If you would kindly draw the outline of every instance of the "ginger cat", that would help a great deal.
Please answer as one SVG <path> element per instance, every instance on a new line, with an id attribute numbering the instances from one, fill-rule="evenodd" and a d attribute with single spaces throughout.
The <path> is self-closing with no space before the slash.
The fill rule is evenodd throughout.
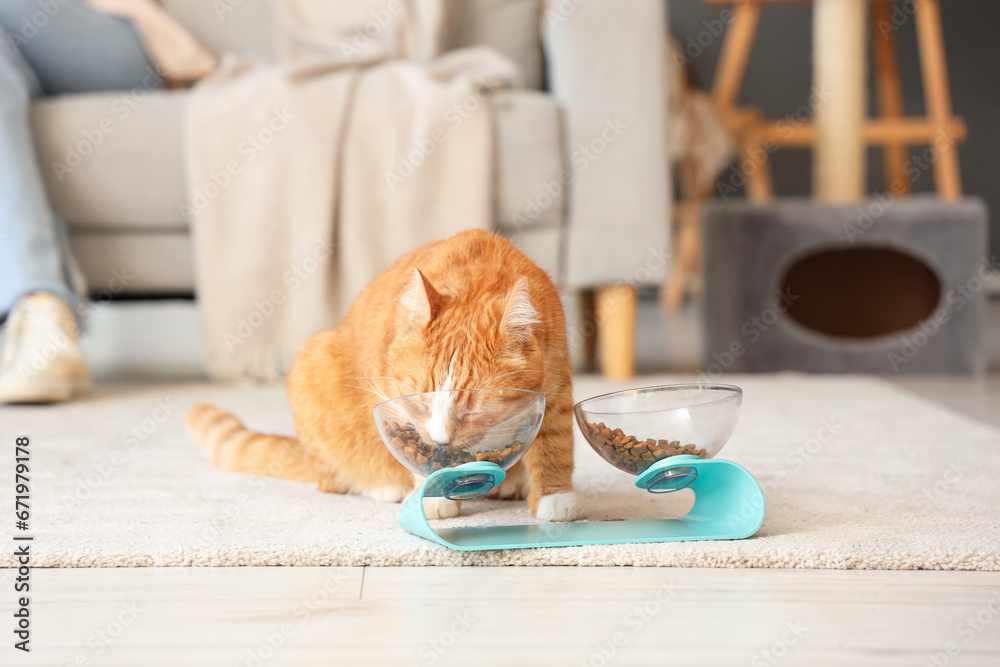
<path id="1" fill-rule="evenodd" d="M 298 438 L 260 434 L 246 430 L 235 416 L 208 404 L 193 405 L 187 416 L 189 429 L 217 468 L 316 482 L 322 491 L 360 494 L 379 500 L 400 502 L 422 482 L 393 458 L 377 432 L 371 408 L 382 400 L 433 390 L 491 387 L 509 387 L 543 392 L 546 397 L 546 411 L 536 441 L 491 494 L 503 498 L 527 498 L 533 515 L 544 520 L 573 521 L 583 514 L 572 488 L 573 450 L 571 376 L 563 311 L 557 291 L 547 274 L 505 239 L 481 230 L 470 230 L 408 253 L 366 287 L 338 327 L 311 337 L 296 357 L 287 381 Z M 428 518 L 446 518 L 460 513 L 459 503 L 442 498 L 424 500 Z"/>

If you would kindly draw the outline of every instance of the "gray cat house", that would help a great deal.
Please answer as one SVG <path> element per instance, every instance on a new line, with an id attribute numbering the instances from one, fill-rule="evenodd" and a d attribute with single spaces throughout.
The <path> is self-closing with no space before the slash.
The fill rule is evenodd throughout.
<path id="1" fill-rule="evenodd" d="M 782 371 L 892 373 L 973 373 L 983 369 L 980 326 L 985 282 L 996 264 L 987 254 L 987 209 L 974 197 L 949 203 L 932 197 L 884 198 L 869 199 L 853 205 L 827 205 L 804 199 L 787 199 L 766 203 L 720 203 L 707 208 L 704 219 L 705 285 L 706 307 L 704 369 L 710 373 Z"/>

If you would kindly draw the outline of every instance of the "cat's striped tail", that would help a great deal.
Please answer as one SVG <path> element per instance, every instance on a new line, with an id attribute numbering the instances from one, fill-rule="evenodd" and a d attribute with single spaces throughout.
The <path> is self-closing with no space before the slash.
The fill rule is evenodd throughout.
<path id="1" fill-rule="evenodd" d="M 192 406 L 187 413 L 186 421 L 190 433 L 197 443 L 208 455 L 213 465 L 218 468 L 231 471 L 306 481 L 317 482 L 320 477 L 302 453 L 295 438 L 259 433 L 248 430 L 234 415 L 213 405 L 203 403 Z"/>

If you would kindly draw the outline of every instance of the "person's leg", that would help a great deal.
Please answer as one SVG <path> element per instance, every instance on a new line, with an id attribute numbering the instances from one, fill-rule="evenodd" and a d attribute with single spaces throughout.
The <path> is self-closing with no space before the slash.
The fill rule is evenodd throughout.
<path id="1" fill-rule="evenodd" d="M 6 30 L 37 77 L 45 94 L 58 94 L 120 90 L 136 88 L 154 89 L 162 86 L 162 79 L 146 52 L 139 34 L 129 21 L 102 12 L 77 0 L 61 0 L 49 3 L 48 11 L 43 10 L 36 0 L 1 0 L 0 5 L 0 27 Z"/>
<path id="2" fill-rule="evenodd" d="M 160 87 L 161 81 L 150 61 L 134 28 L 125 21 L 100 13 L 74 0 L 59 0 L 57 14 L 38 14 L 40 5 L 29 0 L 4 0 L 0 5 L 0 317 L 9 312 L 0 364 L 0 402 L 47 402 L 65 400 L 91 383 L 77 340 L 76 302 L 69 278 L 68 261 L 59 222 L 49 207 L 32 145 L 28 111 L 31 98 L 40 93 L 61 93 Z"/>
<path id="3" fill-rule="evenodd" d="M 30 99 L 42 93 L 52 94 L 137 88 L 156 89 L 162 84 L 133 25 L 124 20 L 98 11 L 77 0 L 61 0 L 42 7 L 36 0 L 3 0 L 0 4 L 0 321 L 22 295 L 35 291 L 46 291 L 62 297 L 76 313 L 76 299 L 69 283 L 68 258 L 64 258 L 64 226 L 49 208 L 31 140 L 28 112 Z"/>
<path id="4" fill-rule="evenodd" d="M 30 100 L 38 93 L 38 83 L 5 34 L 0 33 L 0 317 L 4 316 L 24 294 L 35 291 L 47 291 L 61 297 L 72 305 L 76 300 L 68 284 L 55 218 L 48 204 L 34 152 L 29 121 Z"/>
<path id="5" fill-rule="evenodd" d="M 0 316 L 10 315 L 7 319 L 4 344 L 0 358 L 0 402 L 46 402 L 64 400 L 89 385 L 89 376 L 76 340 L 77 327 L 72 308 L 77 301 L 67 279 L 61 241 L 54 216 L 48 205 L 33 150 L 29 120 L 31 98 L 39 92 L 38 81 L 4 34 L 0 31 Z"/>

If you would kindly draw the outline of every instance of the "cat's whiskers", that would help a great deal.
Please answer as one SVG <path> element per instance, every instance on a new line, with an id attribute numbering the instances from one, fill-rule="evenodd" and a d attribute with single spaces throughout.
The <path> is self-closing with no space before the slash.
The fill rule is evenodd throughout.
<path id="1" fill-rule="evenodd" d="M 383 358 L 386 363 L 388 370 L 396 373 L 396 378 L 383 378 L 386 379 L 396 379 L 402 375 L 396 367 L 387 353 L 377 349 L 371 345 L 371 344 L 359 341 L 364 347 Z M 413 355 L 411 351 L 403 347 L 402 351 L 406 356 L 411 364 L 418 369 L 421 366 Z"/>
<path id="2" fill-rule="evenodd" d="M 370 378 L 363 377 L 361 378 L 352 378 L 358 380 L 368 380 L 367 386 L 357 385 L 359 384 L 341 383 L 345 386 L 355 388 L 375 395 L 383 401 L 391 400 L 381 389 L 374 385 Z"/>
<path id="3" fill-rule="evenodd" d="M 388 355 L 384 352 L 376 348 L 370 344 L 366 342 L 362 341 L 356 341 L 360 344 L 369 350 L 377 354 L 387 360 L 388 360 Z"/>
<path id="4" fill-rule="evenodd" d="M 555 390 L 559 389 L 566 385 L 570 380 L 570 378 L 566 378 L 561 381 L 550 386 L 549 388 L 539 392 L 547 396 L 554 394 L 564 394 L 567 392 L 556 392 Z"/>
<path id="5" fill-rule="evenodd" d="M 375 393 L 369 388 L 361 385 L 346 383 L 341 383 L 342 386 L 357 389 L 367 393 Z"/>
<path id="6" fill-rule="evenodd" d="M 379 353 L 385 361 L 387 366 L 388 371 L 395 373 L 395 378 L 388 378 L 391 379 L 395 379 L 406 375 L 387 354 L 380 352 Z M 418 362 L 411 351 L 405 348 L 402 348 L 402 352 L 412 366 L 410 367 L 418 369 L 424 366 Z"/>
<path id="7" fill-rule="evenodd" d="M 491 378 L 491 381 L 494 382 L 508 376 L 523 373 L 541 373 L 542 371 L 534 369 L 522 369 L 508 372 Z"/>
<path id="8" fill-rule="evenodd" d="M 394 378 L 387 376 L 380 376 L 364 375 L 366 376 L 356 377 L 351 379 L 365 381 L 368 386 L 367 390 L 375 394 L 385 400 L 389 400 L 389 398 L 385 392 L 378 385 L 377 380 L 393 380 Z M 386 355 L 382 354 L 387 360 L 389 359 Z M 365 371 L 369 371 L 366 367 Z"/>
<path id="9" fill-rule="evenodd" d="M 389 400 L 390 398 L 374 381 L 372 378 L 368 378 L 369 391 L 384 400 Z"/>

